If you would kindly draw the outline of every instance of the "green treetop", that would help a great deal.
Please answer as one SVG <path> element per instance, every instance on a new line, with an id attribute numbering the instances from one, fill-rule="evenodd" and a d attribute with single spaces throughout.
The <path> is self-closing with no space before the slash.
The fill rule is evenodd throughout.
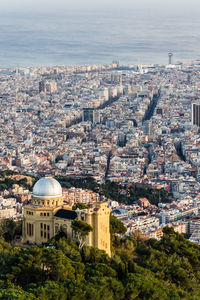
<path id="1" fill-rule="evenodd" d="M 93 229 L 89 224 L 81 220 L 79 220 L 75 219 L 74 221 L 73 219 L 71 226 L 75 233 L 79 244 L 79 248 L 82 248 L 84 246 L 85 242 L 87 236 Z"/>
<path id="2" fill-rule="evenodd" d="M 111 215 L 110 218 L 110 231 L 112 235 L 118 234 L 122 235 L 126 233 L 127 230 L 123 223 L 118 219 L 114 216 Z"/>

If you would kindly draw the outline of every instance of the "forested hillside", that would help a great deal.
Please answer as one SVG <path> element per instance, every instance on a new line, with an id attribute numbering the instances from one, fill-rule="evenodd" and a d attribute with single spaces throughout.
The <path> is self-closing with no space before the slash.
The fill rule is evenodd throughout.
<path id="1" fill-rule="evenodd" d="M 139 186 L 133 184 L 128 187 L 108 180 L 103 184 L 98 184 L 93 177 L 78 178 L 61 176 L 57 176 L 56 178 L 60 183 L 63 188 L 67 188 L 74 187 L 93 190 L 101 195 L 116 201 L 123 203 L 131 204 L 138 200 L 141 196 L 142 198 L 146 197 L 151 204 L 157 205 L 159 201 L 160 196 L 160 201 L 164 203 L 173 201 L 172 194 L 163 189 L 160 190 L 160 191 L 149 186 L 144 184 Z"/>
<path id="2" fill-rule="evenodd" d="M 132 204 L 140 198 L 147 198 L 151 204 L 157 205 L 160 197 L 160 201 L 164 203 L 173 201 L 172 194 L 168 192 L 163 189 L 160 190 L 154 189 L 146 185 L 138 186 L 134 184 L 128 187 L 119 184 L 108 180 L 103 184 L 98 184 L 93 177 L 87 177 L 79 178 L 62 176 L 58 176 L 54 178 L 56 178 L 60 183 L 63 188 L 68 188 L 75 187 L 79 188 L 88 189 L 98 193 L 102 196 L 123 203 Z M 6 170 L 4 171 L 0 171 L 0 191 L 7 189 L 11 189 L 13 184 L 17 184 L 31 191 L 34 184 L 39 178 L 28 175 L 28 176 L 11 171 Z"/>
<path id="3" fill-rule="evenodd" d="M 172 228 L 165 227 L 163 238 L 159 241 L 152 239 L 144 241 L 139 237 L 119 238 L 113 233 L 119 229 L 112 229 L 112 258 L 109 258 L 104 252 L 94 248 L 84 247 L 80 250 L 74 242 L 69 241 L 62 235 L 58 236 L 50 242 L 50 246 L 44 245 L 40 247 L 36 246 L 29 246 L 25 248 L 13 247 L 2 239 L 0 242 L 0 299 L 21 299 L 84 300 L 107 300 L 156 299 L 160 300 L 171 299 L 200 299 L 200 246 L 187 241 L 183 236 L 174 232 Z"/>

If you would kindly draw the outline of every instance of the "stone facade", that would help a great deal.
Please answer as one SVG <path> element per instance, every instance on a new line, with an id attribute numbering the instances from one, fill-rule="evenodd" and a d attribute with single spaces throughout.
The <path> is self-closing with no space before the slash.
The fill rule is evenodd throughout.
<path id="1" fill-rule="evenodd" d="M 86 238 L 86 245 L 96 247 L 100 249 L 105 250 L 108 255 L 111 255 L 110 248 L 110 231 L 109 222 L 111 209 L 107 207 L 107 202 L 95 203 L 92 208 L 81 210 L 77 209 L 75 212 L 68 206 L 63 204 L 63 197 L 57 197 L 56 195 L 47 197 L 45 194 L 40 197 L 33 194 L 31 204 L 24 206 L 23 211 L 23 243 L 41 244 L 46 242 L 54 236 L 62 229 L 66 234 L 68 238 L 74 238 L 76 234 L 72 231 L 71 224 L 72 220 L 77 219 L 83 220 L 92 226 L 93 230 Z"/>

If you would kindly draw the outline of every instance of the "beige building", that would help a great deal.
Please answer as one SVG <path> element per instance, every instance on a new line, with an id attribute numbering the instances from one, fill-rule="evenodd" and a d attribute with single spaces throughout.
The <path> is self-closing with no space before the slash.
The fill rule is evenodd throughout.
<path id="1" fill-rule="evenodd" d="M 83 220 L 93 227 L 93 231 L 90 232 L 86 240 L 86 245 L 96 247 L 100 249 L 105 250 L 108 255 L 111 255 L 110 246 L 110 233 L 109 220 L 111 211 L 107 206 L 107 202 L 95 203 L 91 209 L 78 210 L 74 211 L 69 207 L 63 204 L 63 198 L 62 189 L 58 181 L 50 177 L 45 177 L 38 180 L 33 189 L 32 200 L 31 204 L 24 206 L 23 211 L 23 241 L 25 244 L 26 242 L 40 244 L 45 243 L 62 229 L 70 239 L 75 237 L 73 230 L 72 232 L 71 224 L 72 220 L 77 219 Z"/>
<path id="2" fill-rule="evenodd" d="M 99 202 L 100 199 L 99 194 L 96 193 L 90 190 L 84 190 L 80 188 L 77 188 L 73 187 L 71 188 L 66 190 L 65 195 L 66 201 L 73 204 L 76 203 L 86 203 L 84 204 L 90 203 Z"/>
<path id="3" fill-rule="evenodd" d="M 17 211 L 16 210 L 15 208 L 9 207 L 5 207 L 7 208 L 0 209 L 0 219 L 4 219 L 11 218 L 15 216 Z"/>

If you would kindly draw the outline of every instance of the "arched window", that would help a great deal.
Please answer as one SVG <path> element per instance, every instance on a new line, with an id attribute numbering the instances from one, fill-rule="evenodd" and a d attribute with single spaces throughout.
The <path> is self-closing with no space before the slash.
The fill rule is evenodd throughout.
<path id="1" fill-rule="evenodd" d="M 27 235 L 29 236 L 33 236 L 34 232 L 34 225 L 30 223 L 27 223 Z"/>
<path id="2" fill-rule="evenodd" d="M 62 227 L 63 232 L 67 235 L 67 225 L 65 223 Z"/>
<path id="3" fill-rule="evenodd" d="M 57 222 L 55 225 L 55 233 L 56 235 L 59 231 L 59 224 Z"/>

